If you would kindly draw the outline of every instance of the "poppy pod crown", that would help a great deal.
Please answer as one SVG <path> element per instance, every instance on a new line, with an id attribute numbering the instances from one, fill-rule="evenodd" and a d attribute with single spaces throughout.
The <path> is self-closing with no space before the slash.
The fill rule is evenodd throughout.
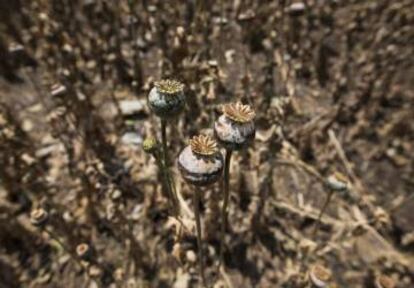
<path id="1" fill-rule="evenodd" d="M 181 83 L 175 80 L 172 80 L 168 79 L 166 80 L 162 80 L 154 83 L 154 85 L 158 90 L 161 93 L 173 95 L 183 91 L 184 85 Z"/>
<path id="2" fill-rule="evenodd" d="M 203 135 L 193 137 L 190 141 L 190 146 L 193 153 L 204 156 L 209 156 L 215 154 L 217 151 L 217 143 L 211 137 Z"/>
<path id="3" fill-rule="evenodd" d="M 255 113 L 253 109 L 248 105 L 244 105 L 239 102 L 223 105 L 223 114 L 216 120 L 214 127 L 215 134 L 220 143 L 227 149 L 235 150 L 239 150 L 243 148 L 253 140 L 255 135 L 255 127 L 254 123 Z"/>
<path id="4" fill-rule="evenodd" d="M 218 150 L 216 141 L 208 136 L 201 135 L 193 137 L 190 141 L 190 144 L 183 149 L 178 158 L 178 165 L 185 181 L 197 186 L 204 186 L 215 182 L 220 178 L 223 168 L 223 158 L 221 154 Z"/>
<path id="5" fill-rule="evenodd" d="M 235 102 L 237 103 L 232 103 L 224 105 L 222 110 L 224 115 L 234 121 L 240 123 L 247 123 L 251 121 L 255 118 L 255 113 L 253 109 L 248 105 L 244 105 L 240 102 Z"/>
<path id="6" fill-rule="evenodd" d="M 184 89 L 184 84 L 183 84 L 175 80 L 166 79 L 168 80 L 163 80 L 154 83 L 154 86 L 151 90 L 148 96 L 148 103 L 152 111 L 158 116 L 162 118 L 167 118 L 176 116 L 184 107 L 185 102 Z"/>

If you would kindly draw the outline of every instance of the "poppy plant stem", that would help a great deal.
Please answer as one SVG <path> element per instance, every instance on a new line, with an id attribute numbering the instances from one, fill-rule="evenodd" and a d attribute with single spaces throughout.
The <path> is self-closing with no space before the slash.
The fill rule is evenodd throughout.
<path id="1" fill-rule="evenodd" d="M 161 123 L 162 149 L 162 153 L 164 164 L 167 168 L 168 166 L 168 159 L 167 142 L 166 128 L 167 124 L 165 119 L 161 119 Z"/>
<path id="2" fill-rule="evenodd" d="M 199 194 L 200 192 L 198 187 L 195 188 L 194 197 L 194 208 L 196 225 L 197 235 L 197 240 L 199 263 L 199 271 L 202 282 L 204 287 L 206 287 L 206 283 L 204 269 L 204 259 L 202 243 L 202 234 L 200 216 L 199 206 L 200 204 L 200 196 Z"/>
<path id="3" fill-rule="evenodd" d="M 320 211 L 320 212 L 316 221 L 316 223 L 313 230 L 313 235 L 315 235 L 319 227 L 320 221 L 328 206 L 331 200 L 334 193 L 334 190 L 332 189 L 330 189 L 329 193 L 325 202 L 323 206 Z"/>
<path id="4" fill-rule="evenodd" d="M 224 239 L 227 222 L 227 209 L 229 201 L 230 195 L 229 191 L 230 169 L 230 165 L 232 154 L 232 150 L 230 149 L 226 149 L 225 161 L 224 168 L 224 173 L 223 184 L 224 196 L 222 210 L 222 214 L 220 242 L 220 259 L 219 268 L 222 263 L 224 263 Z"/>
<path id="5" fill-rule="evenodd" d="M 178 198 L 176 194 L 175 188 L 172 186 L 174 185 L 171 174 L 169 170 L 169 159 L 167 141 L 167 135 L 166 131 L 167 123 L 166 119 L 161 119 L 161 126 L 162 148 L 162 161 L 163 163 L 162 168 L 162 172 L 164 175 L 166 187 L 165 187 L 168 191 L 168 195 L 171 199 L 170 200 L 173 206 L 173 210 L 174 210 L 177 217 L 179 213 Z"/>
<path id="6" fill-rule="evenodd" d="M 168 201 L 170 208 L 173 212 L 175 217 L 178 218 L 179 214 L 178 205 L 178 199 L 176 196 L 175 187 L 173 184 L 173 180 L 169 172 L 169 171 L 168 167 L 166 167 L 162 159 L 162 151 L 161 153 L 157 152 L 154 152 L 153 155 L 156 161 L 158 167 L 161 173 L 162 182 L 162 186 L 164 190 L 167 194 Z"/>

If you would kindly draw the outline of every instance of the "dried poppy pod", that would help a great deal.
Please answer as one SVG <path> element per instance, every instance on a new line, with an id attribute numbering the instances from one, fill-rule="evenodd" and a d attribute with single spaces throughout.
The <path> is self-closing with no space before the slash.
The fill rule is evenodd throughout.
<path id="1" fill-rule="evenodd" d="M 324 267 L 320 265 L 313 265 L 309 271 L 309 277 L 311 282 L 314 286 L 315 287 L 320 288 L 327 287 L 332 277 L 332 275 L 331 271 Z"/>
<path id="2" fill-rule="evenodd" d="M 183 177 L 186 181 L 196 186 L 205 186 L 215 182 L 220 178 L 223 168 L 223 159 L 222 155 L 218 150 L 216 141 L 211 138 L 210 136 L 200 135 L 192 138 L 189 145 L 183 149 L 178 158 L 178 164 Z"/>
<path id="3" fill-rule="evenodd" d="M 394 280 L 391 278 L 385 275 L 377 275 L 379 276 L 375 277 L 375 287 L 378 288 L 393 288 L 396 286 Z"/>
<path id="4" fill-rule="evenodd" d="M 184 85 L 178 81 L 172 80 L 162 80 L 155 83 L 148 96 L 148 103 L 151 109 L 155 114 L 161 118 L 168 118 L 176 116 L 184 107 L 185 102 L 184 89 L 183 91 Z"/>
<path id="5" fill-rule="evenodd" d="M 194 197 L 193 201 L 194 205 L 194 213 L 196 222 L 197 238 L 199 260 L 200 276 L 204 287 L 206 287 L 206 282 L 204 272 L 204 259 L 202 245 L 202 233 L 199 207 L 200 203 L 200 191 L 199 186 L 205 186 L 214 183 L 220 178 L 223 168 L 223 158 L 221 154 L 218 150 L 216 141 L 208 136 L 200 135 L 192 138 L 189 145 L 183 149 L 178 158 L 178 165 L 184 179 L 189 183 L 195 185 Z"/>
<path id="6" fill-rule="evenodd" d="M 255 113 L 249 105 L 244 105 L 240 102 L 223 105 L 223 114 L 217 120 L 214 125 L 215 134 L 220 143 L 227 149 L 232 150 L 240 150 L 250 143 L 255 138 L 255 128 L 254 121 Z"/>
<path id="7" fill-rule="evenodd" d="M 223 198 L 220 248 L 220 264 L 224 262 L 224 240 L 225 228 L 227 220 L 227 207 L 229 202 L 230 194 L 229 187 L 231 158 L 233 150 L 238 150 L 242 149 L 252 142 L 255 136 L 255 128 L 254 121 L 255 113 L 251 107 L 238 102 L 234 103 L 223 105 L 223 114 L 217 120 L 214 125 L 214 129 L 216 137 L 221 145 L 225 147 L 226 151 L 224 168 L 223 187 Z"/>
<path id="8" fill-rule="evenodd" d="M 327 178 L 327 182 L 326 182 L 329 188 L 336 191 L 341 192 L 347 191 L 349 188 L 349 181 L 347 177 L 341 173 L 336 171 Z"/>
<path id="9" fill-rule="evenodd" d="M 289 6 L 288 6 L 286 10 L 289 14 L 291 16 L 295 17 L 303 15 L 306 9 L 306 7 L 304 3 L 302 2 L 295 2 L 297 3 L 293 3 Z"/>
<path id="10" fill-rule="evenodd" d="M 37 208 L 39 209 L 33 209 L 35 210 L 31 211 L 30 217 L 30 221 L 32 225 L 37 227 L 41 227 L 45 225 L 49 219 L 49 215 L 47 211 L 42 208 Z"/>
<path id="11" fill-rule="evenodd" d="M 92 255 L 92 251 L 91 247 L 87 244 L 86 243 L 82 243 L 78 245 L 77 245 L 76 249 L 76 253 L 79 258 L 83 260 L 87 260 L 90 259 L 91 255 Z"/>

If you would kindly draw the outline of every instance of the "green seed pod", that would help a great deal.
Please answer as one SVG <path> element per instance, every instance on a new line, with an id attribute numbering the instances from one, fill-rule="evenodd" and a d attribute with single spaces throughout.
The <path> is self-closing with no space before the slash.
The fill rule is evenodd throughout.
<path id="1" fill-rule="evenodd" d="M 178 158 L 178 165 L 183 177 L 187 182 L 196 186 L 206 186 L 215 182 L 220 178 L 223 170 L 223 156 L 217 149 L 217 143 L 209 136 L 200 135 L 192 138 L 189 145 L 183 149 Z"/>
<path id="2" fill-rule="evenodd" d="M 33 226 L 40 227 L 45 226 L 49 219 L 49 213 L 45 210 L 43 208 L 39 208 L 33 210 L 30 215 L 30 221 Z"/>
<path id="3" fill-rule="evenodd" d="M 226 104 L 223 108 L 223 115 L 220 116 L 215 123 L 214 128 L 215 134 L 220 144 L 227 149 L 234 150 L 238 150 L 242 149 L 251 143 L 255 136 L 255 128 L 254 121 L 255 113 L 250 106 L 238 102 L 236 103 Z"/>
<path id="4" fill-rule="evenodd" d="M 149 106 L 154 113 L 161 118 L 169 118 L 177 116 L 183 109 L 185 104 L 184 88 L 183 84 L 177 81 L 173 80 L 162 80 L 155 83 L 155 86 L 151 90 L 148 96 L 148 102 Z"/>
<path id="5" fill-rule="evenodd" d="M 157 151 L 158 147 L 158 143 L 156 139 L 152 137 L 150 137 L 145 139 L 142 145 L 143 149 L 146 153 L 153 154 Z"/>

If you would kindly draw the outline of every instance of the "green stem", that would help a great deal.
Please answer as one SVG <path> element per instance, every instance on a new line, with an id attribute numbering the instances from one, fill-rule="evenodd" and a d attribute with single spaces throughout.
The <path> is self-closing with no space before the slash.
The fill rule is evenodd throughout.
<path id="1" fill-rule="evenodd" d="M 167 137 L 166 128 L 167 124 L 165 119 L 161 119 L 161 124 L 162 142 L 162 148 L 163 160 L 166 167 L 169 167 L 168 153 L 167 149 Z"/>
<path id="2" fill-rule="evenodd" d="M 206 287 L 206 284 L 204 270 L 204 259 L 202 243 L 202 235 L 200 219 L 200 213 L 199 208 L 200 202 L 199 189 L 197 186 L 194 192 L 194 207 L 196 224 L 197 234 L 197 241 L 199 260 L 199 271 L 202 282 L 204 287 Z"/>
<path id="3" fill-rule="evenodd" d="M 316 221 L 316 223 L 313 230 L 313 235 L 315 236 L 316 233 L 320 223 L 320 221 L 329 204 L 334 193 L 334 190 L 332 189 L 330 189 L 328 196 L 320 212 Z"/>
<path id="4" fill-rule="evenodd" d="M 162 172 L 164 175 L 166 184 L 166 188 L 168 191 L 168 196 L 169 198 L 170 196 L 173 207 L 173 211 L 174 210 L 177 217 L 179 216 L 179 203 L 176 191 L 175 192 L 175 187 L 173 184 L 172 177 L 169 168 L 169 161 L 167 141 L 167 136 L 166 129 L 167 123 L 166 119 L 161 119 L 162 149 L 162 160 L 163 164 L 162 168 Z"/>
<path id="5" fill-rule="evenodd" d="M 230 169 L 230 165 L 232 154 L 232 150 L 228 149 L 226 151 L 224 169 L 223 188 L 224 192 L 224 196 L 222 210 L 222 214 L 220 242 L 220 259 L 219 268 L 223 262 L 224 264 L 224 244 L 225 232 L 227 224 L 227 209 L 229 201 L 230 196 L 229 189 L 229 180 Z"/>
<path id="6" fill-rule="evenodd" d="M 170 171 L 168 167 L 165 167 L 165 170 L 167 179 L 168 187 L 170 191 L 171 196 L 173 201 L 174 209 L 176 214 L 177 220 L 180 214 L 180 207 L 178 198 L 175 186 L 175 184 L 171 175 Z"/>
<path id="7" fill-rule="evenodd" d="M 175 207 L 174 200 L 170 187 L 169 182 L 166 171 L 167 169 L 163 163 L 159 156 L 154 154 L 154 156 L 156 160 L 157 165 L 161 172 L 163 193 L 165 190 L 167 193 L 168 194 L 163 196 L 167 196 L 169 205 L 171 210 L 175 211 Z"/>
<path id="8" fill-rule="evenodd" d="M 168 167 L 165 164 L 163 156 L 164 155 L 162 151 L 161 152 L 161 156 L 159 152 L 155 152 L 152 154 L 154 157 L 156 161 L 158 167 L 161 173 L 163 189 L 167 191 L 167 196 L 169 201 L 168 201 L 171 207 L 170 208 L 178 213 L 178 199 L 176 195 L 175 186 L 173 183 L 173 180 Z"/>

